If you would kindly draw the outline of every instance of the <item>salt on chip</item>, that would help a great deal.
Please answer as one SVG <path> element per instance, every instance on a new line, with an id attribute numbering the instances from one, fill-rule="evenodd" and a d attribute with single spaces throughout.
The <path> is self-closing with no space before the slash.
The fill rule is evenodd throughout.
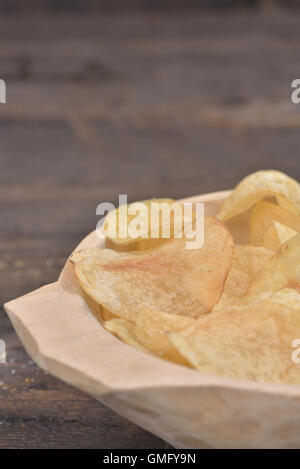
<path id="1" fill-rule="evenodd" d="M 218 215 L 219 219 L 225 222 L 238 215 L 245 212 L 262 199 L 274 197 L 279 205 L 283 208 L 297 215 L 300 215 L 300 187 L 297 181 L 291 178 L 282 172 L 271 170 L 259 171 L 248 176 L 242 180 L 225 201 Z"/>
<path id="2" fill-rule="evenodd" d="M 251 212 L 250 219 L 250 241 L 254 244 L 258 244 L 262 242 L 262 239 L 267 230 L 268 230 L 275 221 L 292 229 L 297 232 L 300 232 L 300 215 L 296 215 L 275 204 L 268 201 L 259 201 L 253 208 Z"/>
<path id="3" fill-rule="evenodd" d="M 279 250 L 282 244 L 297 234 L 297 232 L 291 228 L 278 222 L 274 221 L 272 224 L 263 236 L 262 241 L 262 246 L 275 252 Z"/>
<path id="4" fill-rule="evenodd" d="M 168 335 L 170 341 L 185 358 L 190 362 L 191 366 L 204 373 L 255 381 L 300 384 L 300 369 L 291 361 L 292 350 L 291 345 L 294 339 L 300 336 L 300 320 L 299 309 L 290 307 L 268 300 L 261 301 L 247 304 L 229 306 L 220 311 L 209 314 L 198 319 L 198 329 L 190 328 L 178 333 L 172 333 Z"/>
<path id="5" fill-rule="evenodd" d="M 214 310 L 219 309 L 228 304 L 232 304 L 239 300 L 246 294 L 250 287 L 252 282 L 268 261 L 275 253 L 261 246 L 239 245 L 234 245 L 234 252 L 231 266 L 224 286 L 224 290 L 219 303 L 215 305 Z"/>
<path id="6" fill-rule="evenodd" d="M 147 349 L 155 353 L 160 357 L 176 363 L 189 366 L 189 364 L 176 349 L 168 339 L 165 332 L 179 332 L 189 327 L 197 325 L 197 320 L 193 318 L 170 314 L 162 311 L 157 311 L 146 309 L 140 311 L 137 315 L 134 327 L 134 331 L 140 343 Z"/>
<path id="7" fill-rule="evenodd" d="M 95 302 L 118 316 L 134 321 L 137 313 L 145 308 L 164 311 L 171 314 L 179 314 L 186 316 L 197 317 L 209 311 L 219 301 L 231 262 L 233 250 L 233 243 L 231 235 L 222 223 L 211 217 L 204 217 L 204 242 L 202 248 L 194 249 L 186 249 L 186 239 L 173 239 L 158 248 L 144 251 L 136 251 L 125 253 L 119 253 L 108 249 L 94 248 L 78 251 L 72 255 L 71 260 L 74 266 L 76 275 L 82 288 Z"/>

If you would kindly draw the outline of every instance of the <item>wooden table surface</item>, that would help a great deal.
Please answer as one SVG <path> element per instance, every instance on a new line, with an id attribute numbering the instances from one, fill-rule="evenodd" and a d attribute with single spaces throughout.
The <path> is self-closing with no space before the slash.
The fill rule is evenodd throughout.
<path id="1" fill-rule="evenodd" d="M 175 198 L 233 187 L 242 176 L 257 169 L 278 168 L 300 179 L 299 147 L 300 107 L 291 103 L 291 81 L 299 76 L 300 50 L 299 12 L 291 16 L 281 15 L 245 14 L 220 16 L 197 14 L 153 14 L 121 16 L 0 19 L 0 76 L 7 82 L 7 104 L 0 104 L 0 227 L 0 298 L 2 303 L 55 280 L 69 254 L 85 234 L 93 230 L 97 222 L 96 205 L 104 201 L 117 201 L 118 194 L 128 194 L 129 200 L 168 196 Z M 165 443 L 120 417 L 91 398 L 41 371 L 27 356 L 6 315 L 3 311 L 0 315 L 0 339 L 6 340 L 8 364 L 0 366 L 0 448 L 165 448 Z"/>

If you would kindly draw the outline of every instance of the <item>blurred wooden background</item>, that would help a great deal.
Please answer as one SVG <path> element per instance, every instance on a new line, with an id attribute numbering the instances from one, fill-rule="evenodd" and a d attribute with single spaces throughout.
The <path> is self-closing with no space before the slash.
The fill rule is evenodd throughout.
<path id="1" fill-rule="evenodd" d="M 299 6 L 299 0 L 183 0 L 88 0 L 26 0 L 26 2 L 19 0 L 1 0 L 0 9 L 4 13 L 13 15 L 26 12 L 43 13 L 49 14 L 53 13 L 70 12 L 74 13 L 79 12 L 117 12 L 126 10 L 131 12 L 144 11 L 165 10 L 170 11 L 174 9 L 178 11 L 189 9 L 201 9 L 205 10 L 210 9 L 223 9 L 260 8 L 261 5 L 273 6 L 273 4 L 280 5 L 286 7 L 295 7 Z"/>
<path id="2" fill-rule="evenodd" d="M 291 103 L 291 81 L 299 76 L 300 50 L 299 12 L 280 8 L 280 2 L 260 1 L 213 1 L 218 10 L 208 12 L 204 7 L 193 11 L 176 11 L 180 2 L 142 2 L 143 8 L 134 9 L 134 0 L 127 2 L 129 12 L 93 14 L 88 10 L 125 8 L 123 2 L 69 1 L 52 0 L 20 2 L 6 0 L 0 3 L 0 77 L 7 81 L 7 104 L 0 104 L 0 228 L 0 298 L 2 303 L 55 280 L 67 257 L 82 237 L 95 228 L 97 203 L 117 200 L 118 194 L 127 193 L 130 200 L 168 196 L 176 198 L 233 187 L 245 174 L 258 169 L 274 168 L 283 170 L 300 180 L 299 147 L 300 107 Z M 0 338 L 6 340 L 8 365 L 0 365 L 0 447 L 24 447 L 163 448 L 165 443 L 136 427 L 83 394 L 67 386 L 38 369 L 25 353 L 5 314 L 0 313 Z M 71 4 L 77 6 L 78 14 L 68 12 Z M 163 10 L 148 11 L 150 3 Z M 23 17 L 24 9 L 35 14 Z M 296 7 L 300 2 L 283 2 Z M 51 15 L 59 10 L 65 11 L 62 15 Z M 49 15 L 36 16 L 39 10 Z M 185 2 L 192 8 L 197 2 Z"/>
<path id="3" fill-rule="evenodd" d="M 41 13 L 49 14 L 54 13 L 70 12 L 74 13 L 83 12 L 116 12 L 125 11 L 129 12 L 146 11 L 161 11 L 165 10 L 169 12 L 173 10 L 180 11 L 191 9 L 196 10 L 223 10 L 227 9 L 232 10 L 243 9 L 278 8 L 298 8 L 300 5 L 300 0 L 183 0 L 86 0 L 26 0 L 26 2 L 19 0 L 1 0 L 0 6 L 0 10 L 6 14 Z"/>

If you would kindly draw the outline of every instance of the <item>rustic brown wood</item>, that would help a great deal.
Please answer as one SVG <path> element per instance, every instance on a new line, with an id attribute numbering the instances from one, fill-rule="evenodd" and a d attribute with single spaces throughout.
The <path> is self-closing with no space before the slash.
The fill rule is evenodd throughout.
<path id="1" fill-rule="evenodd" d="M 186 0 L 183 2 L 180 0 L 138 0 L 77 0 L 28 0 L 25 2 L 17 2 L 13 0 L 2 0 L 0 6 L 0 12 L 13 15 L 26 12 L 41 13 L 50 13 L 73 12 L 77 13 L 88 12 L 108 12 L 131 11 L 133 12 L 146 10 L 147 11 L 167 10 L 174 9 L 178 11 L 189 9 L 212 9 L 219 8 L 223 9 L 234 8 L 254 8 L 259 6 L 261 2 L 270 4 L 274 3 L 277 4 L 276 0 Z M 299 0 L 285 0 L 288 6 L 297 6 Z"/>
<path id="2" fill-rule="evenodd" d="M 116 200 L 119 193 L 127 193 L 130 201 L 155 196 L 182 197 L 231 187 L 246 173 L 263 168 L 281 169 L 300 180 L 299 147 L 300 107 L 291 103 L 291 80 L 299 77 L 299 22 L 297 16 L 273 15 L 176 15 L 160 14 L 121 16 L 0 19 L 0 77 L 7 80 L 7 104 L 0 106 L 0 254 L 0 298 L 2 303 L 55 280 L 66 258 L 84 235 L 94 229 L 97 219 L 95 212 L 97 203 Z M 0 367 L 0 447 L 109 447 L 113 448 L 164 447 L 165 443 L 144 432 L 91 399 L 44 373 L 29 361 L 6 316 L 0 313 L 0 337 L 7 342 L 8 364 Z"/>

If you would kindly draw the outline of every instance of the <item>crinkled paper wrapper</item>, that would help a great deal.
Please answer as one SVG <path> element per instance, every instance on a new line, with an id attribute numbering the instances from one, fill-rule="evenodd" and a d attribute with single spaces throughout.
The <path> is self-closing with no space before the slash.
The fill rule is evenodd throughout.
<path id="1" fill-rule="evenodd" d="M 300 387 L 249 382 L 208 375 L 168 362 L 134 349 L 123 343 L 105 330 L 89 309 L 74 275 L 72 266 L 67 262 L 58 281 L 37 290 L 6 304 L 5 308 L 16 331 L 27 351 L 40 367 L 66 382 L 86 392 L 133 422 L 160 437 L 177 448 L 300 448 Z M 185 201 L 204 201 L 206 215 L 215 215 L 228 192 L 220 192 L 192 198 Z M 77 248 L 101 246 L 101 242 L 93 231 Z"/>

